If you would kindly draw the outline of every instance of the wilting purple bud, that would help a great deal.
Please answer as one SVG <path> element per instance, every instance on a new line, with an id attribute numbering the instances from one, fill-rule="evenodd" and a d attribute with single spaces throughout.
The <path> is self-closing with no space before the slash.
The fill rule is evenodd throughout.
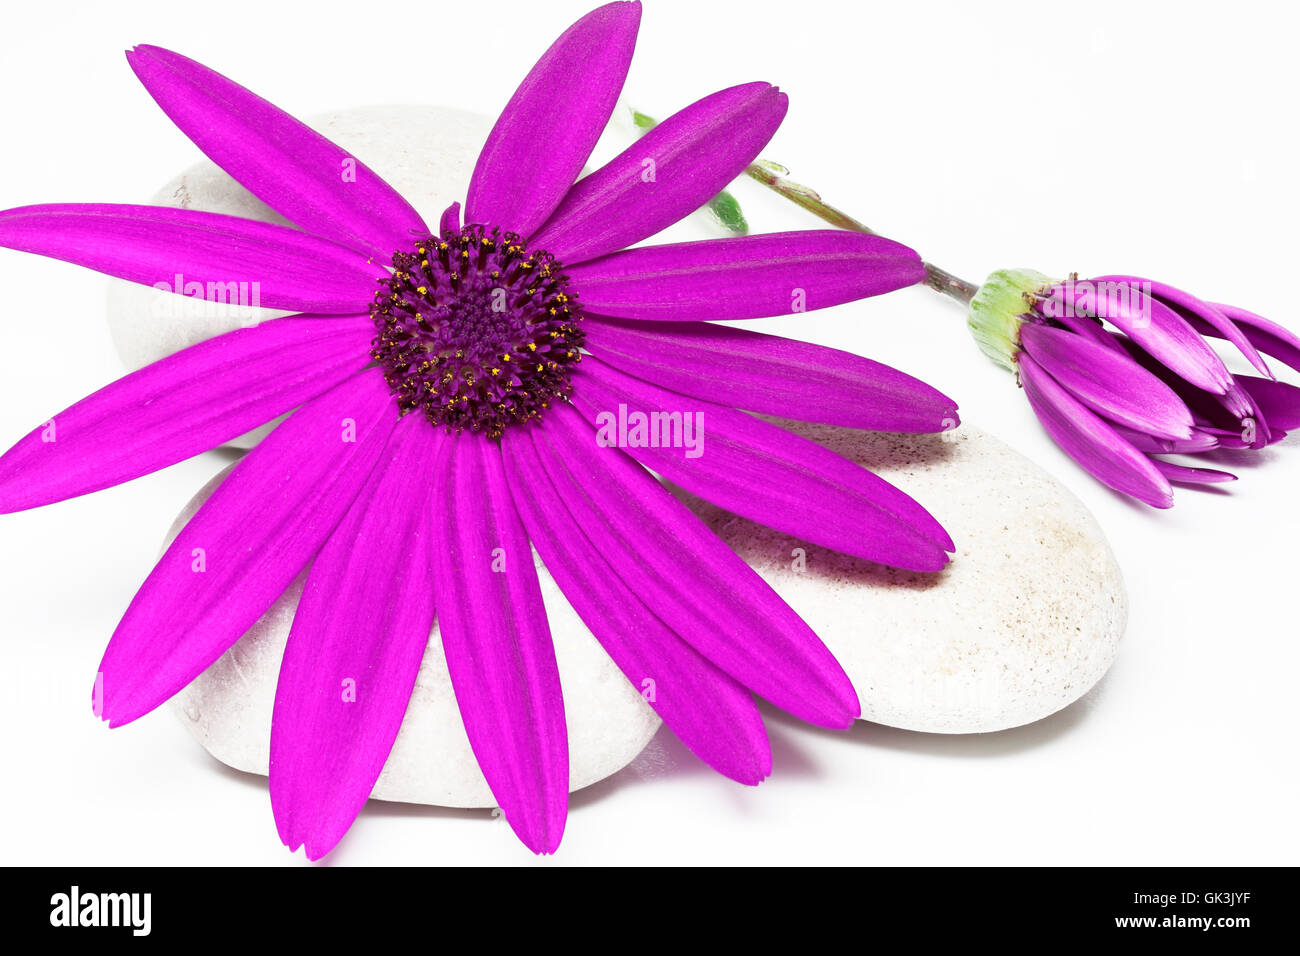
<path id="1" fill-rule="evenodd" d="M 1210 303 L 1163 283 L 1128 275 L 1055 280 L 1031 270 L 1002 270 L 991 275 L 970 302 L 969 325 L 978 345 L 996 362 L 1015 372 L 1043 426 L 1062 449 L 1107 486 L 1162 509 L 1173 505 L 1172 483 L 1195 485 L 1235 480 L 1230 473 L 1167 461 L 1162 455 L 1203 455 L 1218 448 L 1257 449 L 1275 443 L 1300 424 L 1300 388 L 1276 380 L 1261 351 L 1300 371 L 1300 337 L 1271 321 L 1238 308 Z M 1263 377 L 1233 374 L 1206 337 L 1227 339 Z"/>

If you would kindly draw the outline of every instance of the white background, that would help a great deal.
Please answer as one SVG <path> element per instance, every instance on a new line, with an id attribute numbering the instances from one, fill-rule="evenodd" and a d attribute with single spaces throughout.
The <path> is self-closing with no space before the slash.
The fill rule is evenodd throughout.
<path id="1" fill-rule="evenodd" d="M 755 790 L 731 783 L 698 765 L 666 730 L 629 769 L 575 797 L 559 857 L 537 860 L 489 813 L 370 804 L 328 863 L 598 863 L 1297 863 L 1297 546 L 1300 436 L 1259 455 L 1227 493 L 1179 491 L 1174 511 L 1161 514 L 1120 500 L 1080 471 L 1045 438 L 1011 379 L 974 349 L 955 306 L 920 288 L 767 326 L 862 352 L 920 375 L 959 400 L 963 419 L 989 429 L 1048 469 L 1089 504 L 1107 531 L 1127 577 L 1133 611 L 1120 658 L 1104 681 L 1077 704 L 1038 725 L 981 737 L 929 736 L 860 723 L 850 734 L 811 731 L 768 709 L 775 775 Z M 1296 297 L 1296 9 L 1289 4 L 1095 3 L 725 3 L 649 0 L 627 98 L 661 115 L 719 87 L 761 78 L 791 94 L 791 114 L 766 153 L 850 212 L 973 280 L 998 267 L 1030 266 L 1052 274 L 1137 272 L 1300 326 Z M 586 2 L 385 5 L 260 3 L 9 4 L 0 45 L 0 207 L 55 201 L 140 201 L 199 155 L 134 80 L 121 51 L 137 42 L 163 44 L 206 62 L 298 114 L 372 103 L 439 103 L 494 114 L 553 35 L 586 10 Z M 198 747 L 166 708 L 112 733 L 92 716 L 86 701 L 101 652 L 178 509 L 222 463 L 210 455 L 99 494 L 0 520 L 0 860 L 9 864 L 303 863 L 279 846 L 263 780 L 224 769 Z M 103 277 L 63 264 L 0 250 L 0 447 L 121 373 L 104 325 Z M 813 221 L 761 198 L 756 187 L 739 192 L 757 229 L 813 225 Z"/>

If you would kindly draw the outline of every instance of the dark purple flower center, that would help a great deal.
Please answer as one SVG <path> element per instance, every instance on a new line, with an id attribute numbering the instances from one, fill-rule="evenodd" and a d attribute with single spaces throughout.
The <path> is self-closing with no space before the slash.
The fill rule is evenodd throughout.
<path id="1" fill-rule="evenodd" d="M 508 425 L 538 418 L 551 402 L 571 393 L 570 374 L 584 341 L 577 304 L 559 264 L 548 253 L 527 251 L 517 234 L 475 224 L 415 243 L 414 252 L 395 252 L 392 274 L 377 293 L 370 312 L 378 330 L 371 349 L 403 412 L 421 409 L 431 424 L 500 436 Z"/>

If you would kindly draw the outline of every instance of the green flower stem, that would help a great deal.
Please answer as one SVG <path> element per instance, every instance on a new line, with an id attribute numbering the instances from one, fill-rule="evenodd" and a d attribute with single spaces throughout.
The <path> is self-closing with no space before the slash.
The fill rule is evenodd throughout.
<path id="1" fill-rule="evenodd" d="M 874 230 L 824 201 L 816 191 L 789 179 L 789 170 L 784 166 L 759 158 L 746 169 L 747 175 L 785 198 L 837 228 L 872 235 L 877 234 Z M 925 261 L 926 285 L 968 307 L 980 287 Z M 739 204 L 730 193 L 723 191 L 706 205 L 714 218 L 725 230 L 744 236 L 750 231 Z M 654 117 L 630 108 L 632 123 L 640 136 L 654 128 L 658 122 Z"/>
<path id="2" fill-rule="evenodd" d="M 838 228 L 874 235 L 875 231 L 847 214 L 825 202 L 815 190 L 789 180 L 786 167 L 760 159 L 745 170 L 749 176 L 788 200 Z M 964 306 L 968 306 L 979 287 L 929 262 L 925 262 L 926 285 L 938 292 L 948 296 Z"/>

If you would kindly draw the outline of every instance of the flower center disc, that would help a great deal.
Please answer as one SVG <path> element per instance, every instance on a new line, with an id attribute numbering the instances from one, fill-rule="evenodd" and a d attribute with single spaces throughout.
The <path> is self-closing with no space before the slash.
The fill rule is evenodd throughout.
<path id="1" fill-rule="evenodd" d="M 507 425 L 537 419 L 553 400 L 569 395 L 571 366 L 580 361 L 583 336 L 574 295 L 567 291 L 568 280 L 549 253 L 526 251 L 518 235 L 475 224 L 415 243 L 414 252 L 395 252 L 392 274 L 377 293 L 370 312 L 378 330 L 371 350 L 403 412 L 421 408 L 431 424 L 500 436 Z"/>

